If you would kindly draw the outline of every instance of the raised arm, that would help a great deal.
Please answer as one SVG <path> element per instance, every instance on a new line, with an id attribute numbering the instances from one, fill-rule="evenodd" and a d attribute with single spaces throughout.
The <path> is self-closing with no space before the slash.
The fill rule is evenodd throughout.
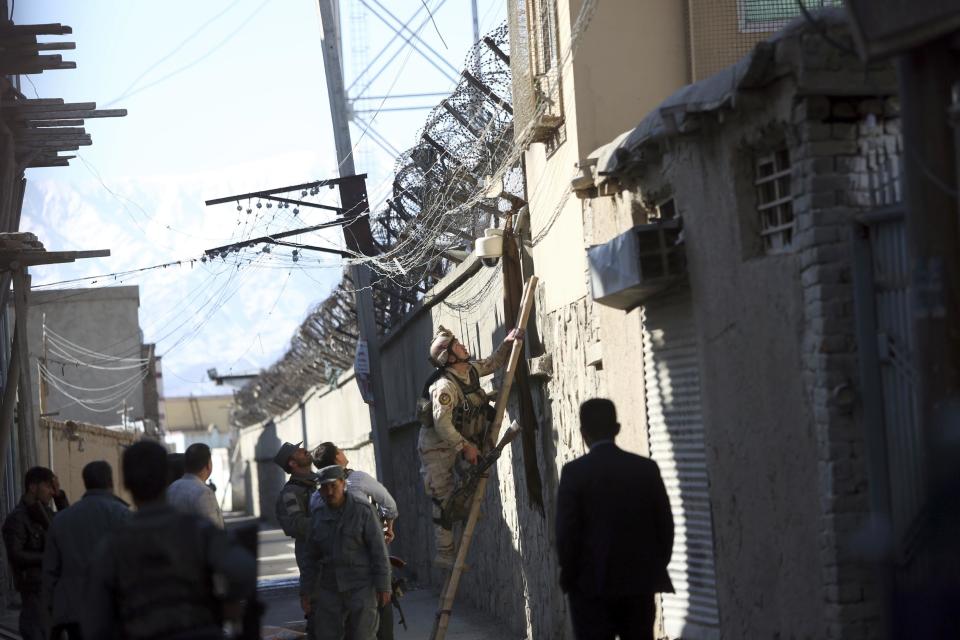
<path id="1" fill-rule="evenodd" d="M 513 340 L 504 340 L 493 354 L 486 358 L 473 362 L 474 366 L 481 377 L 493 374 L 505 364 L 511 352 Z"/>
<path id="2" fill-rule="evenodd" d="M 398 508 L 395 500 L 383 484 L 380 483 L 376 478 L 365 472 L 357 470 L 352 470 L 347 480 L 348 488 L 355 488 L 366 496 L 373 499 L 381 508 L 385 517 L 392 520 L 398 517 Z"/>

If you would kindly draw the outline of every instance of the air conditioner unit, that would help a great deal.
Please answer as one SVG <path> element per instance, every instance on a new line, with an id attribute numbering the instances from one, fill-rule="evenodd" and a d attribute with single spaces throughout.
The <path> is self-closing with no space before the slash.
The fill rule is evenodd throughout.
<path id="1" fill-rule="evenodd" d="M 639 225 L 603 244 L 587 248 L 591 293 L 594 300 L 600 304 L 627 311 L 641 305 L 651 296 L 686 278 L 686 265 L 682 233 L 682 220 L 671 219 L 662 222 Z"/>
<path id="2" fill-rule="evenodd" d="M 547 142 L 553 137 L 564 121 L 560 104 L 560 97 L 559 76 L 552 71 L 547 73 L 535 76 L 535 92 L 538 112 L 532 123 L 532 142 Z"/>

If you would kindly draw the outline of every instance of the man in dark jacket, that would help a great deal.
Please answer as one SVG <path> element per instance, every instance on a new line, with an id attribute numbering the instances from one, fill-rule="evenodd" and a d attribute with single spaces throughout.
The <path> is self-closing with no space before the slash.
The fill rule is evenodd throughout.
<path id="1" fill-rule="evenodd" d="M 390 566 L 380 520 L 372 505 L 368 501 L 346 492 L 345 470 L 337 464 L 322 468 L 319 473 L 320 491 L 323 501 L 312 517 L 310 533 L 305 545 L 302 573 L 301 605 L 305 613 L 314 617 L 312 640 L 338 640 L 344 638 L 355 640 L 375 640 L 378 626 L 378 608 L 387 606 L 391 600 Z"/>
<path id="2" fill-rule="evenodd" d="M 80 639 L 80 621 L 86 608 L 85 597 L 90 578 L 92 551 L 108 533 L 121 525 L 131 515 L 128 505 L 114 494 L 113 471 L 106 461 L 95 461 L 87 464 L 81 472 L 86 491 L 81 500 L 55 519 L 50 528 L 43 561 L 43 602 L 52 616 L 53 629 L 52 640 L 60 640 L 62 632 L 70 640 Z"/>
<path id="3" fill-rule="evenodd" d="M 52 499 L 60 511 L 68 506 L 66 497 L 60 488 L 56 477 L 51 470 L 44 467 L 33 467 L 26 472 L 24 481 L 25 491 L 19 504 L 7 517 L 2 528 L 2 533 L 8 560 L 12 570 L 15 587 L 20 594 L 22 603 L 19 619 L 20 633 L 24 640 L 42 640 L 46 638 L 49 624 L 41 598 L 41 568 L 47 533 L 54 516 L 54 511 L 49 507 Z"/>
<path id="4" fill-rule="evenodd" d="M 106 537 L 100 546 L 89 591 L 87 613 L 81 623 L 84 637 L 97 640 L 119 637 L 128 640 L 221 640 L 223 636 L 221 611 L 224 602 L 237 602 L 254 594 L 257 564 L 252 556 L 227 538 L 226 533 L 199 516 L 180 512 L 165 502 L 167 452 L 159 443 L 143 440 L 129 447 L 123 455 L 124 482 L 138 509 L 126 523 Z"/>
<path id="5" fill-rule="evenodd" d="M 653 639 L 656 593 L 674 591 L 666 569 L 672 553 L 674 526 L 668 498 L 657 464 L 651 460 L 619 449 L 613 442 L 620 429 L 613 403 L 604 399 L 592 399 L 583 403 L 580 410 L 581 434 L 590 452 L 564 465 L 561 476 L 557 510 L 556 531 L 561 587 L 568 594 L 574 631 L 578 640 L 612 640 L 618 635 L 622 640 Z"/>
<path id="6" fill-rule="evenodd" d="M 318 488 L 318 477 L 312 470 L 312 457 L 306 449 L 299 445 L 284 442 L 273 461 L 291 476 L 279 494 L 276 505 L 276 516 L 285 534 L 294 539 L 295 558 L 299 569 L 303 572 L 303 548 L 310 529 L 310 514 L 309 505 L 311 496 Z"/>

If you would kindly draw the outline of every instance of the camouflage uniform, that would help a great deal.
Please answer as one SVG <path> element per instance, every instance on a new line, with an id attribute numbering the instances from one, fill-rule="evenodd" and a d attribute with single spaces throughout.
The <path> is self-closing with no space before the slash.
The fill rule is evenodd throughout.
<path id="1" fill-rule="evenodd" d="M 439 517 L 440 511 L 437 501 L 441 502 L 451 495 L 455 489 L 453 471 L 457 455 L 468 440 L 480 449 L 486 445 L 482 441 L 488 420 L 486 409 L 488 405 L 488 396 L 479 384 L 479 378 L 492 374 L 504 365 L 510 353 L 511 344 L 504 342 L 492 356 L 482 360 L 470 362 L 468 370 L 463 376 L 450 367 L 431 385 L 429 392 L 431 400 L 434 426 L 430 428 L 420 427 L 418 446 L 422 465 L 421 470 L 426 491 L 434 501 L 434 517 Z M 452 555 L 454 548 L 453 532 L 435 524 L 437 553 L 441 555 Z"/>

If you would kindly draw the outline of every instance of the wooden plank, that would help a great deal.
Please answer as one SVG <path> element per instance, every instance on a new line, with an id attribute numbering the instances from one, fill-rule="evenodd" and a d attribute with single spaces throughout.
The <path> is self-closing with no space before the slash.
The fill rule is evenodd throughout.
<path id="1" fill-rule="evenodd" d="M 0 264 L 7 265 L 17 264 L 21 267 L 45 264 L 55 264 L 73 262 L 78 259 L 84 259 L 110 256 L 110 249 L 102 250 L 62 251 L 27 250 L 5 251 L 0 250 Z"/>
<path id="2" fill-rule="evenodd" d="M 69 160 L 74 158 L 77 156 L 56 156 L 52 157 L 46 157 L 40 158 L 30 161 L 27 165 L 28 168 L 59 167 L 64 166 L 69 166 Z"/>
<path id="3" fill-rule="evenodd" d="M 12 119 L 24 121 L 37 120 L 65 119 L 81 118 L 85 119 L 90 118 L 122 117 L 127 115 L 127 109 L 106 109 L 102 110 L 91 110 L 87 111 L 83 110 L 58 112 L 54 111 L 38 112 L 15 114 Z"/>
<path id="4" fill-rule="evenodd" d="M 88 102 L 64 103 L 62 100 L 55 104 L 48 103 L 43 99 L 35 100 L 20 101 L 2 104 L 0 108 L 10 110 L 16 113 L 33 112 L 79 111 L 87 111 L 96 109 L 96 102 Z"/>
<path id="5" fill-rule="evenodd" d="M 55 154 L 66 151 L 79 151 L 79 146 L 72 145 L 68 146 L 51 148 L 43 148 L 45 149 L 26 147 L 22 148 L 18 148 L 18 156 L 22 156 L 27 153 L 32 153 L 36 155 L 38 160 L 44 157 L 59 157 Z M 34 158 L 29 158 L 27 163 L 32 162 Z"/>
<path id="6" fill-rule="evenodd" d="M 59 127 L 82 126 L 84 125 L 84 119 L 64 119 L 62 120 L 45 120 L 32 122 L 28 120 L 25 125 L 27 128 L 42 128 Z"/>
<path id="7" fill-rule="evenodd" d="M 58 137 L 72 137 L 89 135 L 83 127 L 32 128 L 20 126 L 14 129 L 15 137 L 23 139 L 48 139 Z"/>
<path id="8" fill-rule="evenodd" d="M 62 69 L 76 69 L 76 62 L 72 61 L 63 61 L 61 55 L 32 55 L 4 60 L 0 64 L 0 71 L 7 73 L 13 73 L 26 74 L 41 73 L 45 70 Z"/>
<path id="9" fill-rule="evenodd" d="M 23 151 L 29 149 L 46 149 L 79 150 L 78 146 L 88 146 L 92 145 L 92 140 L 88 137 L 84 139 L 46 140 L 17 141 L 17 147 L 18 151 Z"/>
<path id="10" fill-rule="evenodd" d="M 48 23 L 46 24 L 20 25 L 8 25 L 4 28 L 0 28 L 0 34 L 17 36 L 26 35 L 68 35 L 73 33 L 72 28 L 68 26 L 57 23 Z"/>
<path id="11" fill-rule="evenodd" d="M 480 509 L 489 475 L 486 473 L 481 476 L 473 498 L 468 518 L 458 547 L 454 565 L 443 591 L 433 630 L 430 636 L 431 640 L 443 640 L 446 636 L 454 601 L 461 577 L 466 565 L 466 558 L 480 514 Z M 525 342 L 521 340 L 513 343 L 510 355 L 501 385 L 490 430 L 490 442 L 496 444 L 499 434 L 515 372 Z M 528 323 L 538 279 L 536 275 L 530 277 L 524 289 L 516 328 L 525 328 Z"/>
<path id="12" fill-rule="evenodd" d="M 59 50 L 75 50 L 77 45 L 73 42 L 52 42 L 46 43 L 31 42 L 27 43 L 8 45 L 6 48 L 7 51 L 21 52 L 19 51 L 28 52 L 50 51 Z"/>
<path id="13" fill-rule="evenodd" d="M 35 99 L 26 99 L 8 102 L 2 104 L 2 108 L 8 108 L 20 106 L 24 106 L 28 107 L 33 106 L 62 105 L 66 102 L 61 98 L 37 98 Z"/>

